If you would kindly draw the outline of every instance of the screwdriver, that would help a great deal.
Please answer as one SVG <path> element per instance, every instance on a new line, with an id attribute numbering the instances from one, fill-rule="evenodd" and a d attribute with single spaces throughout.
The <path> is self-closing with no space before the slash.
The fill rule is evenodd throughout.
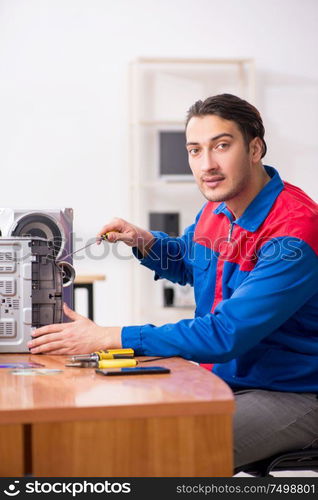
<path id="1" fill-rule="evenodd" d="M 70 362 L 85 361 L 96 361 L 108 359 L 119 359 L 134 358 L 134 350 L 130 348 L 125 349 L 118 349 L 100 350 L 89 354 L 75 355 L 70 358 Z"/>
<path id="2" fill-rule="evenodd" d="M 88 244 L 83 247 L 82 247 L 75 251 L 70 253 L 65 256 L 63 256 L 63 260 L 65 261 L 65 259 L 69 257 L 74 255 L 76 253 L 83 250 L 96 243 L 96 241 L 94 241 Z M 105 234 L 100 237 L 101 242 L 103 240 L 107 240 L 107 237 L 108 233 Z"/>
<path id="3" fill-rule="evenodd" d="M 139 362 L 135 359 L 101 359 L 103 360 L 79 361 L 65 364 L 66 367 L 68 367 L 90 368 L 90 367 L 106 369 L 107 368 L 136 367 Z"/>

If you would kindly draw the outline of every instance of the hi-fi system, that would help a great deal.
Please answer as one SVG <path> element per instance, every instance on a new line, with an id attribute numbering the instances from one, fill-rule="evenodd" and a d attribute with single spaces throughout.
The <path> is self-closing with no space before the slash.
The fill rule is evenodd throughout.
<path id="1" fill-rule="evenodd" d="M 75 273 L 72 263 L 73 241 L 73 212 L 72 208 L 38 210 L 2 208 L 0 214 L 0 352 L 28 352 L 27 344 L 31 337 L 32 329 L 50 324 L 67 321 L 63 314 L 63 302 L 73 308 L 73 284 Z"/>

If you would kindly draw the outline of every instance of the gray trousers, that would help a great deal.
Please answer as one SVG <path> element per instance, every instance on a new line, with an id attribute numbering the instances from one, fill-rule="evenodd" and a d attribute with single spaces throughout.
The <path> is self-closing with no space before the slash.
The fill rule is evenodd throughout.
<path id="1" fill-rule="evenodd" d="M 311 447 L 318 447 L 318 399 L 316 394 L 308 393 L 291 393 L 252 389 L 234 392 L 236 407 L 234 418 L 234 465 L 238 467 L 276 454 L 298 449 L 303 449 Z"/>

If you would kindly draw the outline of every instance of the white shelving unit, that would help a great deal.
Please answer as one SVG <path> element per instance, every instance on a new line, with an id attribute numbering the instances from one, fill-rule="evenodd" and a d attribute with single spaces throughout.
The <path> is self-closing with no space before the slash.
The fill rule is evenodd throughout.
<path id="1" fill-rule="evenodd" d="M 130 150 L 131 166 L 130 191 L 131 221 L 144 228 L 149 228 L 149 212 L 178 212 L 180 220 L 180 231 L 193 222 L 196 215 L 205 201 L 191 177 L 174 177 L 168 180 L 159 176 L 159 131 L 183 131 L 188 108 L 199 99 L 226 92 L 235 94 L 253 103 L 255 99 L 254 63 L 252 59 L 185 59 L 141 58 L 131 63 L 130 74 Z M 133 265 L 132 288 L 131 296 L 134 324 L 150 322 L 158 325 L 188 317 L 193 317 L 194 310 L 194 300 L 188 293 L 182 297 L 182 290 L 177 293 L 183 304 L 191 302 L 193 305 L 182 307 L 163 307 L 163 288 L 165 281 L 154 282 L 153 273 L 141 266 Z"/>

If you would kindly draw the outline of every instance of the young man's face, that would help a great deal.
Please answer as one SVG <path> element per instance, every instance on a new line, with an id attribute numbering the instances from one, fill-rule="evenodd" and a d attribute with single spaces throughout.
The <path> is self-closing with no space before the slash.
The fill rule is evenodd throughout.
<path id="1" fill-rule="evenodd" d="M 200 117 L 192 117 L 187 125 L 186 136 L 187 147 L 190 167 L 200 190 L 206 199 L 210 201 L 227 201 L 244 196 L 244 192 L 248 190 L 252 173 L 252 155 L 247 149 L 241 132 L 235 122 L 223 119 L 215 115 L 208 115 Z"/>

